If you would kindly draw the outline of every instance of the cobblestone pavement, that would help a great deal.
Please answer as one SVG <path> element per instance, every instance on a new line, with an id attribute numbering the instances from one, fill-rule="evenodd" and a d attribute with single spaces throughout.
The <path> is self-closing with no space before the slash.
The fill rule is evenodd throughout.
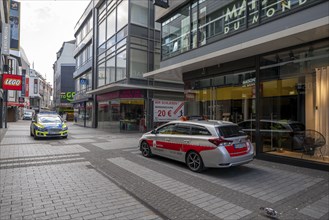
<path id="1" fill-rule="evenodd" d="M 146 219 L 269 219 L 259 207 L 271 207 L 278 211 L 278 219 L 318 219 L 325 220 L 329 219 L 329 176 L 328 172 L 256 160 L 244 166 L 226 169 L 209 169 L 200 174 L 189 171 L 184 164 L 158 157 L 150 158 L 142 157 L 137 147 L 139 134 L 111 133 L 97 129 L 85 128 L 69 124 L 69 139 L 48 139 L 34 140 L 29 134 L 29 121 L 21 121 L 9 124 L 9 128 L 0 144 L 0 219 Z"/>

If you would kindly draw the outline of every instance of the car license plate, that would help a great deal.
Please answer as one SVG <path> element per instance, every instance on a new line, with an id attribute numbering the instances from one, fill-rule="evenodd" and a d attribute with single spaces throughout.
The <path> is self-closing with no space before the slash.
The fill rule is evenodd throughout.
<path id="1" fill-rule="evenodd" d="M 237 149 L 244 148 L 245 147 L 245 143 L 237 143 L 239 144 L 234 144 L 234 147 Z"/>

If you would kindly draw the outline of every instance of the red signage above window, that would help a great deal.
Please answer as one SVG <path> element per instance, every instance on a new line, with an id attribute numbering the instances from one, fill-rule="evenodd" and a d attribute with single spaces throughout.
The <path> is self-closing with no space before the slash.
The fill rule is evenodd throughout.
<path id="1" fill-rule="evenodd" d="M 21 91 L 22 89 L 22 77 L 21 75 L 3 74 L 2 77 L 2 88 L 5 90 L 16 90 Z"/>

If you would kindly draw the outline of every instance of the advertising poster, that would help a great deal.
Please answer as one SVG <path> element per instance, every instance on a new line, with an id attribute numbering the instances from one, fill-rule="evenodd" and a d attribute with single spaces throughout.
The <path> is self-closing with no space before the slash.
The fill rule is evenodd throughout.
<path id="1" fill-rule="evenodd" d="M 153 121 L 156 122 L 166 122 L 179 119 L 180 117 L 184 115 L 184 101 L 179 101 L 159 100 L 153 100 L 154 102 L 154 116 Z"/>
<path id="2" fill-rule="evenodd" d="M 10 28 L 10 48 L 15 50 L 19 50 L 19 46 L 20 28 L 20 3 L 16 1 L 11 0 L 10 3 L 10 14 L 9 18 Z"/>

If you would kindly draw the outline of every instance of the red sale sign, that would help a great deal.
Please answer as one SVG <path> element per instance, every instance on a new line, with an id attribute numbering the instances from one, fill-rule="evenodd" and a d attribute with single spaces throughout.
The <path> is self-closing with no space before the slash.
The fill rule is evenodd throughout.
<path id="1" fill-rule="evenodd" d="M 154 104 L 154 122 L 165 122 L 178 119 L 182 116 L 184 115 L 184 102 L 182 101 L 178 101 L 160 100 L 153 100 Z"/>
<path id="2" fill-rule="evenodd" d="M 21 91 L 22 89 L 22 76 L 18 75 L 7 74 L 3 74 L 2 77 L 2 88 L 5 90 L 16 90 Z"/>

